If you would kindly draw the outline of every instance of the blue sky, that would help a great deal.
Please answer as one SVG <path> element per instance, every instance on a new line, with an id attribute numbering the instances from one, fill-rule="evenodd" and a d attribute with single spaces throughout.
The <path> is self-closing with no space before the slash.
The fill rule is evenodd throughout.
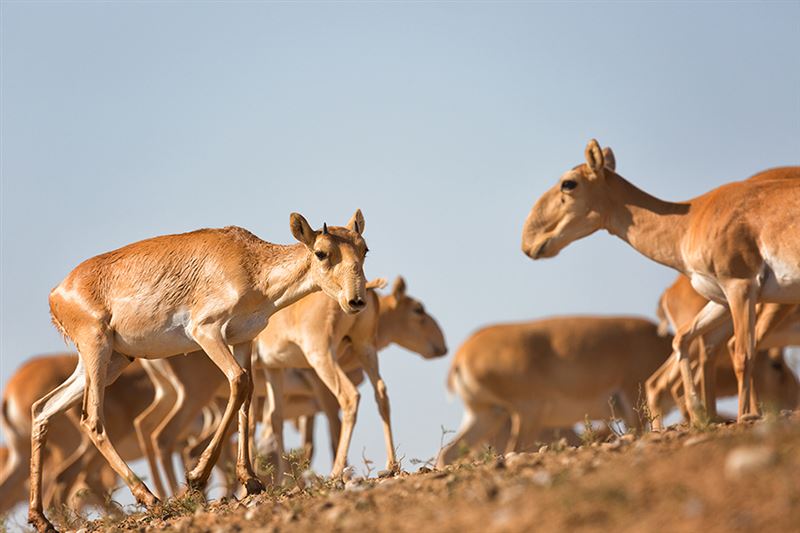
<path id="1" fill-rule="evenodd" d="M 287 214 L 299 210 L 314 225 L 344 223 L 357 206 L 365 213 L 369 277 L 405 275 L 410 291 L 440 320 L 452 350 L 480 325 L 569 313 L 638 314 L 652 316 L 659 293 L 676 275 L 603 232 L 573 245 L 553 260 L 533 263 L 518 250 L 522 224 L 533 202 L 563 171 L 580 162 L 587 139 L 593 137 L 614 148 L 620 173 L 647 191 L 666 199 L 681 200 L 772 166 L 800 163 L 800 2 L 698 3 L 148 3 L 2 2 L 2 161 L 2 310 L 0 338 L 0 384 L 29 356 L 65 348 L 48 318 L 47 293 L 82 259 L 152 235 L 237 224 L 272 242 L 291 242 Z M 458 401 L 448 401 L 444 386 L 449 357 L 432 363 L 392 347 L 380 359 L 392 403 L 397 445 L 406 458 L 429 458 L 439 449 L 440 427 L 457 428 L 461 411 Z M 362 451 L 380 464 L 384 459 L 382 436 L 372 394 L 365 389 L 350 459 L 357 463 Z M 331 462 L 323 439 L 316 465 L 325 472 Z"/>

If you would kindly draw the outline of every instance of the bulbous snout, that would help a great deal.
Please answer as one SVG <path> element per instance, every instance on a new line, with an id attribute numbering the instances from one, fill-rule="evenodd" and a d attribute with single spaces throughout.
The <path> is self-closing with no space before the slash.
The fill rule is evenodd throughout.
<path id="1" fill-rule="evenodd" d="M 366 305 L 366 303 L 361 297 L 358 297 L 348 300 L 348 304 L 351 308 L 359 310 L 363 309 Z"/>
<path id="2" fill-rule="evenodd" d="M 349 281 L 342 290 L 339 300 L 339 304 L 344 311 L 350 314 L 354 314 L 360 312 L 367 306 L 366 295 L 365 281 L 363 272 L 359 272 L 352 276 Z"/>
<path id="3" fill-rule="evenodd" d="M 447 354 L 448 350 L 446 344 L 442 343 L 441 345 L 433 345 L 432 348 L 433 357 L 441 357 Z"/>
<path id="4" fill-rule="evenodd" d="M 548 257 L 547 252 L 550 239 L 547 238 L 541 239 L 528 238 L 526 234 L 523 238 L 521 247 L 524 254 L 532 259 L 536 260 L 544 257 Z"/>

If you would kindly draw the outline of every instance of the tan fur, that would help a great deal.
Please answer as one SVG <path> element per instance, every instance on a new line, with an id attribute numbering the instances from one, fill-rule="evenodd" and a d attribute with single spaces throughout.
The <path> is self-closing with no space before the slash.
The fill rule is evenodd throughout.
<path id="1" fill-rule="evenodd" d="M 209 229 L 148 239 L 81 262 L 49 295 L 53 321 L 77 346 L 81 362 L 68 380 L 33 405 L 30 523 L 42 532 L 53 529 L 43 514 L 41 495 L 41 463 L 50 417 L 76 404 L 83 397 L 81 427 L 118 475 L 122 477 L 140 504 L 150 505 L 158 501 L 129 468 L 107 436 L 104 426 L 103 402 L 105 385 L 112 383 L 132 358 L 161 358 L 202 349 L 225 374 L 231 390 L 222 423 L 187 481 L 194 487 L 204 486 L 219 454 L 225 432 L 238 410 L 240 438 L 236 474 L 251 494 L 264 489 L 252 470 L 248 449 L 248 411 L 252 386 L 250 374 L 250 344 L 272 313 L 321 288 L 347 312 L 355 313 L 364 307 L 364 284 L 363 263 L 367 248 L 361 234 L 364 228 L 363 216 L 358 210 L 346 227 L 334 227 L 316 231 L 297 213 L 290 216 L 290 229 L 300 245 L 283 246 L 266 243 L 242 228 Z"/>
<path id="2" fill-rule="evenodd" d="M 522 323 L 496 325 L 479 330 L 460 347 L 451 364 L 449 382 L 465 403 L 465 414 L 459 434 L 443 451 L 439 459 L 439 465 L 453 462 L 463 444 L 470 448 L 490 438 L 510 414 L 512 421 L 511 437 L 506 451 L 522 451 L 524 436 L 538 434 L 543 428 L 565 428 L 589 418 L 606 420 L 610 417 L 609 398 L 614 397 L 618 400 L 617 415 L 622 416 L 630 427 L 639 423 L 633 411 L 645 380 L 670 353 L 672 339 L 658 335 L 656 325 L 644 319 L 629 317 L 607 317 L 575 316 L 552 318 Z"/>
<path id="3" fill-rule="evenodd" d="M 3 393 L 3 433 L 8 441 L 10 460 L 0 475 L 0 512 L 4 512 L 17 503 L 24 500 L 24 487 L 28 472 L 28 462 L 30 458 L 31 408 L 37 399 L 65 380 L 74 370 L 78 362 L 77 353 L 38 356 L 30 359 L 13 374 Z M 85 485 L 93 499 L 82 499 L 79 505 L 106 504 L 103 495 L 112 487 L 102 481 L 108 467 L 103 463 L 87 469 L 88 461 L 81 456 L 92 443 L 86 438 L 82 438 L 79 425 L 79 414 L 73 411 L 53 417 L 50 428 L 52 432 L 47 463 L 53 472 L 47 481 L 47 502 L 53 505 L 66 504 L 70 493 L 77 494 L 79 485 Z M 107 390 L 105 408 L 108 419 L 107 429 L 110 436 L 116 441 L 121 454 L 127 460 L 137 459 L 140 455 L 134 439 L 130 438 L 129 421 L 150 403 L 153 389 L 139 364 L 128 367 Z"/>
<path id="4" fill-rule="evenodd" d="M 264 335 L 269 331 L 270 339 L 303 361 L 300 366 L 308 366 L 304 354 L 299 351 L 298 342 L 317 354 L 326 349 L 327 342 L 321 328 L 331 328 L 339 339 L 335 354 L 343 357 L 335 364 L 342 364 L 351 379 L 361 371 L 361 359 L 355 355 L 350 355 L 352 346 L 369 345 L 362 337 L 374 334 L 377 318 L 377 350 L 382 349 L 393 342 L 427 357 L 441 355 L 446 349 L 442 332 L 432 317 L 426 313 L 420 302 L 406 294 L 404 281 L 399 277 L 391 293 L 378 299 L 380 312 L 375 314 L 374 299 L 378 297 L 370 292 L 365 311 L 354 316 L 343 313 L 323 295 L 313 295 L 305 298 L 273 316 Z M 156 362 L 161 365 L 169 365 L 176 378 L 185 389 L 185 401 L 178 411 L 160 423 L 157 432 L 140 435 L 140 440 L 152 442 L 152 446 L 173 490 L 178 487 L 171 463 L 171 457 L 179 437 L 185 433 L 185 429 L 211 401 L 224 382 L 219 372 L 214 366 L 203 360 L 201 353 Z M 285 418 L 312 415 L 324 407 L 329 418 L 335 455 L 339 439 L 338 404 L 330 406 L 330 394 L 324 386 L 318 387 L 321 398 L 318 402 L 314 396 L 314 385 L 322 384 L 315 377 L 306 382 L 293 371 L 284 378 Z M 266 393 L 266 384 L 260 379 L 262 374 L 256 373 L 255 395 L 260 396 Z M 286 339 L 299 339 L 308 334 L 309 340 L 295 342 Z M 374 286 L 384 286 L 383 279 L 368 284 Z M 272 438 L 269 424 L 264 441 Z M 379 374 L 376 366 L 374 383 L 378 384 Z M 377 396 L 386 400 L 388 421 L 388 398 L 383 394 Z M 376 385 L 376 391 L 382 390 L 380 385 Z"/>
<path id="5" fill-rule="evenodd" d="M 383 424 L 387 455 L 387 468 L 395 468 L 395 454 L 389 412 L 389 402 L 385 384 L 380 376 L 377 351 L 394 341 L 428 358 L 445 354 L 444 338 L 434 319 L 425 313 L 420 303 L 406 296 L 404 281 L 399 277 L 390 296 L 380 297 L 370 290 L 366 310 L 355 317 L 344 314 L 324 300 L 312 295 L 273 317 L 269 325 L 255 341 L 255 351 L 259 363 L 265 370 L 268 398 L 264 414 L 265 437 L 262 448 L 274 448 L 278 458 L 278 473 L 282 471 L 283 444 L 282 435 L 284 416 L 282 412 L 283 384 L 283 368 L 313 368 L 317 377 L 333 395 L 342 411 L 342 427 L 338 437 L 332 475 L 337 477 L 345 467 L 360 395 L 347 376 L 347 372 L 362 367 L 373 385 Z M 333 427 L 332 437 L 336 436 L 338 428 Z"/>
<path id="6" fill-rule="evenodd" d="M 696 421 L 702 408 L 694 385 L 687 349 L 694 338 L 724 321 L 731 310 L 736 341 L 734 367 L 739 385 L 739 419 L 750 413 L 750 387 L 752 364 L 755 351 L 755 307 L 757 302 L 800 304 L 800 224 L 796 215 L 800 210 L 800 167 L 788 167 L 767 171 L 771 175 L 761 179 L 729 183 L 687 202 L 675 203 L 662 201 L 636 188 L 613 171 L 616 165 L 609 149 L 601 150 L 597 141 L 591 140 L 585 151 L 586 162 L 565 173 L 554 187 L 543 194 L 533 207 L 523 229 L 522 250 L 533 259 L 553 256 L 570 243 L 603 228 L 620 237 L 648 258 L 676 269 L 689 277 L 695 289 L 711 301 L 690 325 L 677 332 L 674 343 L 691 417 Z"/>
<path id="7" fill-rule="evenodd" d="M 400 277 L 395 280 L 391 293 L 380 297 L 376 349 L 381 350 L 393 343 L 401 346 L 426 358 L 439 357 L 447 353 L 443 333 L 433 317 L 429 315 L 419 301 L 408 295 L 405 280 Z M 298 429 L 303 436 L 303 445 L 309 462 L 313 455 L 313 418 L 319 411 L 327 416 L 334 458 L 337 453 L 337 446 L 340 436 L 339 405 L 334 395 L 324 385 L 316 373 L 308 371 L 298 370 L 304 373 L 306 389 L 295 388 L 294 397 L 287 395 L 287 400 L 297 402 L 293 409 L 300 412 L 303 419 L 297 421 Z M 340 362 L 348 378 L 355 386 L 363 380 L 363 366 L 358 359 L 345 355 Z M 387 449 L 387 467 L 392 465 L 394 451 Z M 304 396 L 312 400 L 303 402 L 298 400 Z M 298 415 L 288 415 L 284 418 L 292 418 Z M 387 443 L 392 439 L 387 438 Z"/>
<path id="8" fill-rule="evenodd" d="M 756 332 L 758 350 L 754 363 L 752 395 L 761 399 L 756 404 L 762 403 L 780 409 L 792 409 L 797 405 L 799 389 L 797 379 L 782 359 L 782 353 L 771 357 L 766 351 L 782 342 L 781 347 L 796 341 L 790 336 L 795 323 L 800 322 L 800 312 L 796 306 L 784 306 L 777 304 L 763 304 L 758 313 Z M 739 393 L 730 389 L 731 377 L 735 377 L 729 350 L 725 341 L 732 331 L 732 326 L 728 325 L 698 337 L 692 347 L 699 352 L 696 380 L 700 385 L 701 397 L 707 413 L 713 419 L 716 415 L 716 397 Z M 665 290 L 659 301 L 659 309 L 676 331 L 690 322 L 708 301 L 695 291 L 686 277 L 680 274 L 673 284 Z M 654 426 L 660 428 L 662 396 L 668 389 L 677 390 L 679 384 L 677 362 L 671 357 L 647 382 L 648 403 L 652 412 L 657 415 Z M 722 377 L 722 384 L 716 383 Z"/>

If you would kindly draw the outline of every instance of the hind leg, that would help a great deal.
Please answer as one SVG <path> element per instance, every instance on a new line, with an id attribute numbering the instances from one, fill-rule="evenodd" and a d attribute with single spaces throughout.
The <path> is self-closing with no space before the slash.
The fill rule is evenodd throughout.
<path id="1" fill-rule="evenodd" d="M 105 388 L 114 381 L 119 374 L 130 362 L 125 356 L 111 350 L 110 336 L 87 349 L 86 343 L 80 343 L 80 358 L 86 369 L 86 390 L 84 397 L 81 426 L 112 468 L 125 481 L 138 503 L 147 506 L 155 504 L 158 500 L 122 459 L 108 436 L 105 424 L 104 401 Z"/>
<path id="2" fill-rule="evenodd" d="M 463 446 L 470 450 L 482 440 L 494 433 L 507 418 L 503 416 L 497 416 L 499 408 L 484 406 L 474 410 L 467 407 L 462 422 L 462 426 L 455 438 L 441 450 L 437 463 L 437 467 L 441 468 L 457 459 Z"/>
<path id="3" fill-rule="evenodd" d="M 55 528 L 46 518 L 43 511 L 42 472 L 43 453 L 51 418 L 55 415 L 65 411 L 78 403 L 82 396 L 86 380 L 83 364 L 80 360 L 75 370 L 69 378 L 55 389 L 33 404 L 31 411 L 32 418 L 30 468 L 30 502 L 28 520 L 39 532 L 55 532 Z"/>
<path id="4" fill-rule="evenodd" d="M 511 428 L 510 437 L 506 449 L 506 453 L 527 451 L 524 447 L 525 436 L 537 434 L 541 427 L 539 423 L 539 414 L 536 409 L 520 409 L 511 412 Z"/>

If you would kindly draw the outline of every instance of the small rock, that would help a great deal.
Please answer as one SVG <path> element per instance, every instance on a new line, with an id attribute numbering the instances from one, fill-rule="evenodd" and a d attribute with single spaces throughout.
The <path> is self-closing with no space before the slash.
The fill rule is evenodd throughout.
<path id="1" fill-rule="evenodd" d="M 626 443 L 632 443 L 636 440 L 636 436 L 632 434 L 628 433 L 625 434 L 619 437 L 619 440 Z"/>
<path id="2" fill-rule="evenodd" d="M 543 445 L 545 446 L 540 447 L 538 451 L 538 453 L 543 454 L 550 450 L 548 445 Z"/>
<path id="3" fill-rule="evenodd" d="M 551 486 L 552 482 L 552 477 L 548 471 L 544 469 L 540 469 L 533 473 L 531 477 L 532 482 L 537 485 L 543 487 L 547 487 Z"/>
<path id="4" fill-rule="evenodd" d="M 326 513 L 326 517 L 333 522 L 338 522 L 343 516 L 346 512 L 345 508 L 339 507 L 333 507 Z"/>
<path id="5" fill-rule="evenodd" d="M 703 503 L 700 499 L 694 497 L 687 500 L 684 505 L 684 513 L 687 518 L 695 518 L 699 517 L 703 514 L 705 507 Z"/>
<path id="6" fill-rule="evenodd" d="M 257 513 L 257 509 L 255 508 L 251 508 L 249 509 L 248 509 L 244 516 L 245 520 L 252 521 L 255 517 Z"/>
<path id="7" fill-rule="evenodd" d="M 350 480 L 355 474 L 355 468 L 352 466 L 347 466 L 343 471 L 341 477 L 344 482 L 346 482 Z"/>
<path id="8" fill-rule="evenodd" d="M 378 479 L 379 478 L 385 478 L 392 477 L 395 473 L 391 470 L 385 469 L 377 472 Z"/>
<path id="9" fill-rule="evenodd" d="M 663 438 L 663 433 L 661 432 L 654 432 L 650 431 L 652 432 L 646 433 L 643 437 L 643 439 L 649 442 L 658 442 L 662 440 Z"/>
<path id="10" fill-rule="evenodd" d="M 508 509 L 499 509 L 492 514 L 492 525 L 494 529 L 504 530 L 507 529 L 514 520 L 515 516 L 515 513 Z"/>
<path id="11" fill-rule="evenodd" d="M 307 469 L 302 472 L 301 477 L 302 483 L 304 487 L 312 487 L 316 485 L 319 481 L 318 477 L 314 471 L 309 469 Z"/>
<path id="12" fill-rule="evenodd" d="M 344 491 L 353 492 L 359 492 L 365 490 L 366 487 L 359 481 L 354 480 L 350 480 L 345 483 Z"/>
<path id="13" fill-rule="evenodd" d="M 425 466 L 423 466 L 418 469 L 418 473 L 422 474 L 426 474 L 431 472 L 433 471 L 429 468 Z"/>
<path id="14" fill-rule="evenodd" d="M 601 445 L 601 449 L 608 451 L 615 451 L 621 449 L 622 445 L 622 441 L 618 439 L 616 441 L 603 443 Z"/>
<path id="15" fill-rule="evenodd" d="M 683 447 L 688 447 L 711 440 L 711 436 L 706 434 L 707 435 L 696 435 L 689 438 L 683 443 Z"/>
<path id="16" fill-rule="evenodd" d="M 513 469 L 531 467 L 539 464 L 542 462 L 542 458 L 533 453 L 515 453 L 506 455 L 505 465 L 509 468 Z"/>
<path id="17" fill-rule="evenodd" d="M 725 462 L 725 475 L 730 479 L 737 479 L 749 474 L 754 473 L 764 468 L 773 464 L 777 461 L 777 454 L 769 446 L 741 446 L 729 452 Z"/>

